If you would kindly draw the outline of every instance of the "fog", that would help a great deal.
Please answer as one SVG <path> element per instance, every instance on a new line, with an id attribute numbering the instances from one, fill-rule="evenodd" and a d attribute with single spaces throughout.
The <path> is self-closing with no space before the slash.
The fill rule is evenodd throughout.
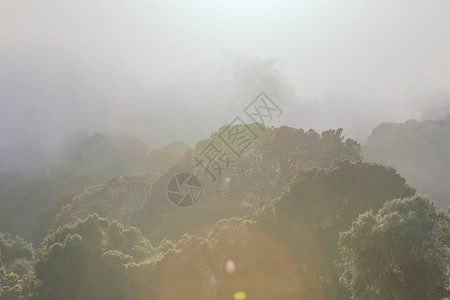
<path id="1" fill-rule="evenodd" d="M 373 129 L 382 122 L 403 122 L 409 119 L 441 119 L 450 111 L 450 32 L 450 1 L 356 1 L 352 0 L 278 1 L 51 1 L 16 1 L 4 0 L 0 5 L 0 161 L 8 168 L 24 168 L 45 163 L 59 147 L 67 135 L 77 129 L 114 134 L 129 132 L 139 137 L 153 149 L 180 139 L 190 146 L 222 125 L 231 122 L 262 89 L 283 109 L 284 114 L 276 125 L 284 124 L 300 128 L 321 130 L 343 127 L 346 135 L 364 144 Z"/>
<path id="2" fill-rule="evenodd" d="M 46 299 L 127 300 L 366 299 L 450 299 L 450 0 L 0 0 L 0 299 L 31 300 Z"/>

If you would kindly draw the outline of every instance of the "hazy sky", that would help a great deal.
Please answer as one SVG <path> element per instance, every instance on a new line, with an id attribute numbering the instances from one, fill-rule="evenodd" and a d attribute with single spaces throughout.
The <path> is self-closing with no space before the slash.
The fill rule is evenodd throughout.
<path id="1" fill-rule="evenodd" d="M 410 118 L 421 118 L 425 111 L 429 117 L 440 117 L 449 103 L 450 81 L 450 0 L 359 0 L 263 1 L 259 0 L 195 1 L 100 1 L 0 0 L 0 146 L 31 138 L 47 143 L 56 142 L 76 128 L 113 133 L 129 131 L 155 146 L 178 140 L 192 141 L 203 137 L 222 124 L 231 121 L 257 90 L 268 89 L 286 111 L 280 122 L 297 127 L 321 129 L 343 127 L 348 135 L 364 142 L 373 127 L 384 121 L 403 121 Z"/>

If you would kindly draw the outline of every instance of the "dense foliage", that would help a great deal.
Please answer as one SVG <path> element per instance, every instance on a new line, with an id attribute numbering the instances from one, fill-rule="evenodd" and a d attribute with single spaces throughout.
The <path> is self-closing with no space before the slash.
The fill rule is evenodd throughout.
<path id="1" fill-rule="evenodd" d="M 18 237 L 13 238 L 8 234 L 4 234 L 0 233 L 0 299 L 32 299 L 36 297 L 36 289 L 38 285 L 38 282 L 33 274 L 33 270 L 36 259 L 35 250 L 31 244 Z"/>
<path id="2" fill-rule="evenodd" d="M 427 198 L 416 196 L 411 198 L 394 200 L 387 203 L 376 213 L 369 211 L 359 216 L 348 231 L 343 232 L 339 238 L 342 260 L 342 271 L 341 280 L 349 289 L 352 293 L 352 299 L 441 299 L 450 295 L 449 288 L 450 230 L 450 216 L 443 211 L 437 211 L 433 203 Z"/>
<path id="3" fill-rule="evenodd" d="M 196 166 L 195 159 L 212 141 L 220 149 L 227 148 L 219 137 L 224 127 L 196 145 L 195 149 L 188 149 L 180 142 L 149 152 L 147 147 L 131 135 L 122 135 L 117 137 L 79 132 L 69 139 L 65 153 L 66 161 L 48 174 L 36 177 L 10 171 L 0 172 L 0 228 L 5 231 L 22 232 L 29 238 L 32 231 L 33 245 L 22 238 L 0 233 L 0 299 L 125 299 L 204 300 L 240 299 L 282 300 L 289 299 L 443 299 L 449 296 L 450 218 L 447 211 L 438 211 L 428 198 L 416 195 L 416 191 L 394 168 L 361 160 L 361 146 L 355 141 L 344 137 L 342 129 L 325 131 L 320 133 L 287 127 L 265 128 L 251 123 L 250 128 L 258 133 L 258 137 L 238 155 L 229 154 L 232 162 L 214 182 Z M 203 188 L 201 200 L 188 208 L 176 207 L 167 198 L 168 181 L 175 175 L 183 171 L 193 172 L 201 178 Z M 44 210 L 39 225 L 36 217 Z M 233 129 L 242 130 L 244 125 L 238 125 Z"/>
<path id="4" fill-rule="evenodd" d="M 45 239 L 40 253 L 41 259 L 36 266 L 37 278 L 41 281 L 40 296 L 44 299 L 123 299 L 125 288 L 125 264 L 132 262 L 140 262 L 152 255 L 152 248 L 148 240 L 144 239 L 138 229 L 124 226 L 116 222 L 112 222 L 106 219 L 100 218 L 96 215 L 92 215 L 72 225 L 67 225 L 49 233 Z"/>
<path id="5" fill-rule="evenodd" d="M 271 233 L 286 245 L 294 255 L 298 264 L 301 264 L 310 277 L 308 281 L 313 281 L 313 276 L 318 276 L 323 280 L 324 290 L 327 299 L 345 295 L 346 291 L 339 285 L 334 263 L 339 259 L 339 251 L 337 245 L 339 233 L 347 228 L 358 215 L 368 210 L 377 210 L 387 201 L 392 199 L 408 197 L 415 194 L 415 190 L 406 184 L 404 179 L 393 169 L 379 165 L 361 162 L 352 163 L 348 161 L 340 161 L 331 169 L 314 169 L 301 172 L 286 193 L 281 196 L 279 200 L 267 206 L 256 215 L 256 219 L 265 232 Z"/>
<path id="6" fill-rule="evenodd" d="M 136 137 L 130 134 L 123 134 L 116 136 L 110 136 L 98 133 L 90 134 L 84 131 L 75 131 L 65 142 L 63 149 L 59 155 L 46 171 L 38 174 L 21 172 L 14 170 L 6 170 L 0 173 L 0 232 L 8 232 L 30 238 L 39 222 L 39 217 L 50 209 L 55 210 L 54 204 L 58 201 L 57 206 L 73 197 L 80 194 L 85 189 L 103 182 L 116 176 L 129 174 L 137 172 L 166 172 L 170 166 L 180 161 L 187 147 L 181 142 L 177 142 L 159 149 L 149 151 L 148 146 Z M 85 214 L 81 215 L 75 214 L 73 219 L 65 219 L 65 222 L 73 222 L 78 217 L 85 217 Z M 45 222 L 53 222 L 53 217 L 45 217 Z M 87 202 L 80 200 L 74 200 L 74 202 Z M 120 179 L 116 179 L 117 184 L 120 184 Z M 129 187 L 133 189 L 133 183 Z"/>
<path id="7" fill-rule="evenodd" d="M 319 134 L 312 130 L 308 131 L 286 127 L 272 129 L 266 128 L 265 132 L 258 131 L 261 136 L 243 152 L 239 157 L 228 154 L 233 161 L 223 173 L 214 183 L 208 175 L 203 174 L 203 169 L 195 167 L 195 158 L 212 140 L 218 149 L 226 149 L 221 140 L 217 137 L 223 128 L 211 134 L 210 138 L 199 142 L 194 150 L 188 151 L 184 158 L 184 163 L 173 167 L 154 184 L 148 201 L 144 205 L 141 211 L 137 213 L 134 225 L 140 228 L 150 239 L 159 241 L 165 238 L 176 239 L 180 238 L 182 234 L 192 230 L 204 233 L 205 224 L 212 225 L 222 218 L 235 217 L 241 217 L 252 214 L 272 199 L 276 197 L 289 185 L 290 181 L 300 169 L 316 167 L 328 167 L 337 159 L 345 159 L 356 161 L 360 159 L 360 144 L 350 139 L 344 139 L 341 129 L 337 130 L 329 130 Z M 202 200 L 188 210 L 181 210 L 167 201 L 167 185 L 172 176 L 185 170 L 191 170 L 199 175 L 204 185 Z M 254 131 L 260 130 L 256 124 L 251 124 Z"/>
<path id="8" fill-rule="evenodd" d="M 136 173 L 134 174 L 114 177 L 101 184 L 92 186 L 78 192 L 69 192 L 63 195 L 41 219 L 40 227 L 34 232 L 33 239 L 37 241 L 42 239 L 45 235 L 48 229 L 73 223 L 78 220 L 86 217 L 90 214 L 97 214 L 102 217 L 106 217 L 120 222 L 126 224 L 130 224 L 132 215 L 147 201 L 152 186 L 158 175 L 151 173 Z"/>

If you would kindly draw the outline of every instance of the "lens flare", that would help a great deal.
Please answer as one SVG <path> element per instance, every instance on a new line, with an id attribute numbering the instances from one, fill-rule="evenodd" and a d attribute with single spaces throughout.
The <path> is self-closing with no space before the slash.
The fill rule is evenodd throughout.
<path id="1" fill-rule="evenodd" d="M 217 282 L 215 277 L 213 276 L 210 277 L 210 282 L 209 282 L 211 286 L 215 286 Z"/>
<path id="2" fill-rule="evenodd" d="M 234 273 L 236 268 L 234 262 L 232 260 L 228 260 L 226 263 L 225 268 L 226 268 L 226 272 L 229 274 L 233 274 Z"/>
<path id="3" fill-rule="evenodd" d="M 242 300 L 246 299 L 246 293 L 244 292 L 238 292 L 234 293 L 234 299 L 237 300 Z"/>

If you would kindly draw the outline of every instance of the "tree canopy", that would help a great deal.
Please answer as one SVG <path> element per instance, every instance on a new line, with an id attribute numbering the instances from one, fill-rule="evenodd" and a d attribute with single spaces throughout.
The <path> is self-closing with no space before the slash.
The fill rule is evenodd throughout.
<path id="1" fill-rule="evenodd" d="M 430 199 L 420 196 L 393 200 L 385 204 L 377 213 L 370 211 L 360 215 L 348 230 L 342 233 L 339 238 L 339 246 L 341 253 L 341 281 L 351 291 L 353 299 L 442 299 L 449 296 L 449 279 L 448 272 L 450 265 L 450 217 L 446 212 L 437 210 Z"/>

